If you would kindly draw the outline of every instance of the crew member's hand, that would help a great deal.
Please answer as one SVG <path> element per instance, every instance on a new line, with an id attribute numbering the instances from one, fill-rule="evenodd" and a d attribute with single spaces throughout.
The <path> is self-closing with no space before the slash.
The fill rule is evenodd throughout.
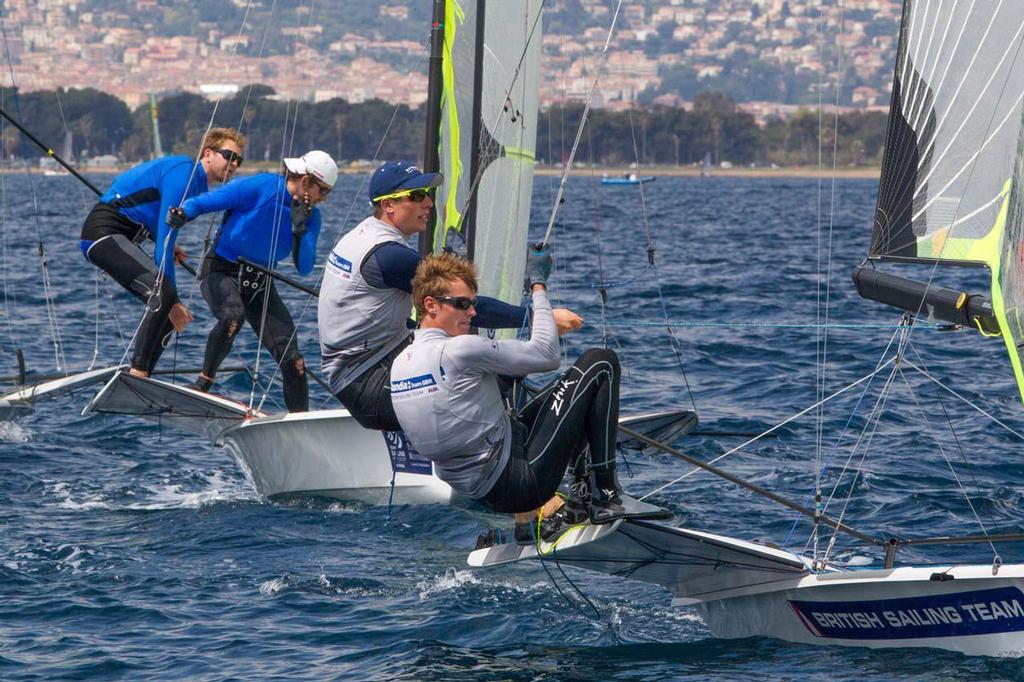
<path id="1" fill-rule="evenodd" d="M 582 318 L 571 310 L 563 308 L 557 308 L 552 310 L 557 330 L 558 335 L 561 336 L 571 331 L 577 330 L 582 327 L 584 322 Z"/>
<path id="2" fill-rule="evenodd" d="M 185 212 L 181 207 L 170 207 L 167 214 L 166 222 L 172 229 L 177 229 L 185 225 L 189 221 Z"/>
<path id="3" fill-rule="evenodd" d="M 293 198 L 291 209 L 292 231 L 293 235 L 297 237 L 303 236 L 307 229 L 307 221 L 312 211 L 313 207 L 309 199 L 308 194 L 305 194 L 303 200 Z"/>
<path id="4" fill-rule="evenodd" d="M 182 303 L 178 302 L 173 304 L 169 312 L 169 319 L 175 331 L 179 333 L 183 331 L 189 322 L 194 319 L 192 314 Z"/>
<path id="5" fill-rule="evenodd" d="M 547 280 L 551 272 L 553 264 L 553 259 L 549 246 L 542 243 L 538 243 L 529 246 L 526 267 L 526 279 L 527 289 L 530 290 L 536 284 L 546 285 Z"/>
<path id="6" fill-rule="evenodd" d="M 176 264 L 180 264 L 185 262 L 188 258 L 187 252 L 181 247 L 176 245 L 174 248 L 174 260 Z"/>

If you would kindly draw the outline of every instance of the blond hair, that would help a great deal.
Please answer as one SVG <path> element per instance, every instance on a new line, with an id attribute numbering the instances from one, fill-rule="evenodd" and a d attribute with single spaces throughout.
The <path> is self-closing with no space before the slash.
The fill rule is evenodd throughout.
<path id="1" fill-rule="evenodd" d="M 209 129 L 203 141 L 202 150 L 208 149 L 221 149 L 226 141 L 232 141 L 238 146 L 240 150 L 245 150 L 246 140 L 245 136 L 235 129 L 231 128 L 218 127 Z"/>
<path id="2" fill-rule="evenodd" d="M 476 267 L 472 262 L 449 252 L 443 252 L 439 254 L 430 255 L 423 259 L 418 266 L 413 281 L 413 302 L 418 316 L 421 320 L 426 314 L 424 299 L 429 296 L 434 298 L 445 295 L 452 283 L 457 280 L 462 280 L 475 294 L 478 290 Z"/>

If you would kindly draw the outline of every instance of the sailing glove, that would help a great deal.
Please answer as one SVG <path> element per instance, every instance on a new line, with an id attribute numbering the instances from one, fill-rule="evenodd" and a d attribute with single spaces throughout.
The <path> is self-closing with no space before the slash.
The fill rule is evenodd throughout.
<path id="1" fill-rule="evenodd" d="M 292 232 L 295 237 L 301 237 L 306 233 L 307 227 L 307 221 L 312 211 L 312 205 L 307 202 L 293 198 L 291 209 Z"/>
<path id="2" fill-rule="evenodd" d="M 172 229 L 177 229 L 185 225 L 189 221 L 185 212 L 181 207 L 170 207 L 166 217 L 166 222 Z"/>
<path id="3" fill-rule="evenodd" d="M 538 243 L 529 245 L 526 266 L 526 279 L 525 283 L 527 290 L 530 290 L 534 284 L 542 284 L 546 285 L 547 280 L 551 273 L 553 262 L 553 258 L 551 254 L 550 246 L 543 243 Z"/>

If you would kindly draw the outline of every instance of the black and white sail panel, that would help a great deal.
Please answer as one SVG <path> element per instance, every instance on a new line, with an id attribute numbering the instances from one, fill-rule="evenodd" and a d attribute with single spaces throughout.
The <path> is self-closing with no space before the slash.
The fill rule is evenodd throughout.
<path id="1" fill-rule="evenodd" d="M 1024 338 L 1020 309 L 1024 302 L 1019 275 L 1024 265 L 1024 247 L 1021 243 L 1022 154 L 1024 134 L 1024 1 L 907 0 L 904 5 L 886 144 L 869 256 L 874 258 L 987 266 L 992 272 L 992 304 L 1024 396 L 1024 378 L 1016 348 Z"/>

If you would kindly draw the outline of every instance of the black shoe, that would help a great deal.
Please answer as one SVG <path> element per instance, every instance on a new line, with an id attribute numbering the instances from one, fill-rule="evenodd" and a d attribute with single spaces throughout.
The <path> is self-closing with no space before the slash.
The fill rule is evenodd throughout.
<path id="1" fill-rule="evenodd" d="M 538 539 L 545 542 L 550 542 L 556 539 L 573 526 L 588 522 L 587 508 L 571 497 L 566 499 L 564 504 L 551 515 L 541 519 L 539 533 L 536 518 L 531 519 L 529 523 L 515 523 L 513 536 L 517 545 L 533 545 L 537 543 Z"/>
<path id="2" fill-rule="evenodd" d="M 565 498 L 565 503 L 551 515 L 542 519 L 540 527 L 540 538 L 546 542 L 550 542 L 556 539 L 573 527 L 588 522 L 589 518 L 586 506 L 573 498 Z"/>
<path id="3" fill-rule="evenodd" d="M 195 381 L 188 384 L 185 387 L 192 390 L 205 393 L 208 393 L 210 388 L 212 387 L 213 381 L 204 377 L 200 377 Z"/>
<path id="4" fill-rule="evenodd" d="M 673 513 L 668 510 L 641 501 L 619 490 L 597 488 L 594 493 L 589 511 L 590 521 L 595 524 L 609 523 L 622 518 L 656 520 L 665 520 L 673 517 Z"/>
<path id="5" fill-rule="evenodd" d="M 500 528 L 492 528 L 478 536 L 474 550 L 484 549 L 505 543 L 505 532 Z"/>
<path id="6" fill-rule="evenodd" d="M 526 523 L 517 522 L 514 526 L 513 538 L 516 544 L 525 546 L 534 545 L 537 541 L 537 523 L 536 519 L 532 519 Z"/>

